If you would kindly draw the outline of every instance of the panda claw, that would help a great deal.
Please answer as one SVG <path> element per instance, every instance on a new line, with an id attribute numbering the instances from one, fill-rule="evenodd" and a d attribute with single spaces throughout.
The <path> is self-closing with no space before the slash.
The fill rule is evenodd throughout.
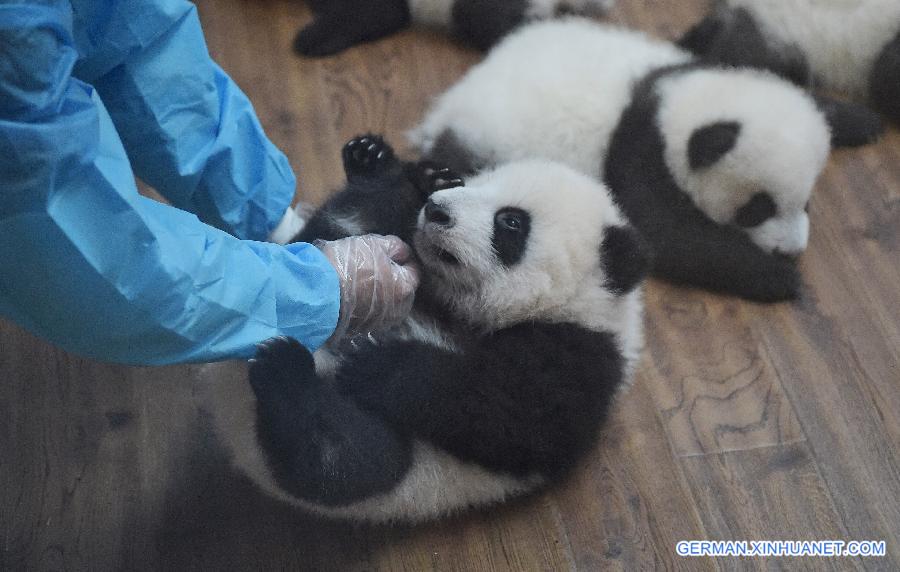
<path id="1" fill-rule="evenodd" d="M 416 166 L 415 183 L 421 192 L 427 196 L 438 191 L 458 187 L 465 186 L 465 182 L 463 178 L 450 168 L 441 166 L 429 161 L 423 161 Z"/>

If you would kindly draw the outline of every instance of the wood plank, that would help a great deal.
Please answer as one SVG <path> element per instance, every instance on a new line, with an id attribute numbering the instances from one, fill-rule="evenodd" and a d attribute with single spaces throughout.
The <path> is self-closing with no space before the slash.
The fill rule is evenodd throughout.
<path id="1" fill-rule="evenodd" d="M 647 301 L 653 310 L 647 322 L 647 351 L 649 358 L 641 374 L 648 383 L 676 454 L 680 456 L 699 455 L 734 450 L 749 449 L 804 440 L 800 426 L 756 331 L 747 324 L 753 313 L 767 311 L 766 307 L 702 293 L 660 285 L 648 290 Z"/>
<path id="2" fill-rule="evenodd" d="M 709 540 L 819 540 L 848 538 L 828 490 L 817 470 L 816 461 L 805 442 L 748 451 L 738 451 L 681 459 Z M 860 558 L 755 558 L 718 557 L 714 561 L 724 570 L 767 570 L 771 568 L 797 570 L 864 570 L 864 564 Z M 692 562 L 710 560 L 704 556 L 688 559 Z"/>
<path id="3" fill-rule="evenodd" d="M 678 540 L 706 538 L 680 465 L 672 452 L 663 426 L 657 418 L 653 401 L 643 380 L 639 379 L 629 392 L 621 397 L 615 413 L 594 452 L 563 486 L 554 492 L 560 520 L 565 527 L 574 560 L 579 570 L 697 570 L 716 569 L 711 561 L 687 561 L 675 555 L 675 547 Z"/>

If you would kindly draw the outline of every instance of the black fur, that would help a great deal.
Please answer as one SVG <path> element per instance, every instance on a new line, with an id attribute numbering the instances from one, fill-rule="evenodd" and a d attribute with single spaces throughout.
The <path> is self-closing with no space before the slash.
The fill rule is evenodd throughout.
<path id="1" fill-rule="evenodd" d="M 381 419 L 361 409 L 351 401 L 344 399 L 325 381 L 316 376 L 312 355 L 295 339 L 275 338 L 260 345 L 255 361 L 250 366 L 249 379 L 257 399 L 257 426 L 259 441 L 277 483 L 294 496 L 331 506 L 347 504 L 391 489 L 406 472 L 410 464 L 411 444 L 407 436 L 397 432 Z"/>
<path id="2" fill-rule="evenodd" d="M 652 258 L 650 249 L 640 234 L 631 227 L 620 226 L 605 228 L 601 251 L 601 260 L 607 277 L 604 286 L 619 295 L 623 295 L 635 289 L 648 273 L 652 265 Z"/>
<path id="3" fill-rule="evenodd" d="M 736 122 L 718 122 L 695 130 L 690 137 L 688 145 L 688 157 L 690 167 L 695 170 L 711 166 L 717 162 L 734 147 L 741 132 L 741 125 Z"/>
<path id="4" fill-rule="evenodd" d="M 460 354 L 413 342 L 398 342 L 359 353 L 342 369 L 338 377 L 339 391 L 362 408 L 386 420 L 400 432 L 422 438 L 467 461 L 476 462 L 488 468 L 521 476 L 536 473 L 552 476 L 567 470 L 591 444 L 622 378 L 622 360 L 611 334 L 595 333 L 571 324 L 524 323 L 487 335 L 468 337 Z"/>
<path id="5" fill-rule="evenodd" d="M 381 336 L 377 343 L 363 339 L 343 360 L 333 384 L 317 377 L 310 353 L 294 340 L 279 338 L 263 343 L 250 370 L 250 382 L 258 400 L 258 439 L 279 485 L 295 497 L 336 507 L 390 490 L 403 478 L 410 465 L 411 444 L 416 438 L 433 444 L 466 461 L 477 463 L 489 469 L 523 477 L 534 473 L 553 478 L 567 471 L 593 443 L 623 377 L 623 360 L 613 335 L 589 331 L 577 325 L 528 322 L 485 334 L 458 322 L 448 329 L 460 351 L 451 352 L 418 342 Z M 344 149 L 349 188 L 324 207 L 355 208 L 360 221 L 386 232 L 402 235 L 414 219 L 414 210 L 402 205 L 401 215 L 386 212 L 381 203 L 391 203 L 391 193 L 398 188 L 404 204 L 416 196 L 422 204 L 433 189 L 416 187 L 410 180 L 431 180 L 421 166 L 401 165 L 376 137 L 357 138 Z M 432 305 L 426 291 L 416 308 L 440 321 L 452 320 L 439 305 Z"/>
<path id="6" fill-rule="evenodd" d="M 355 45 L 379 39 L 399 31 L 409 24 L 410 16 L 406 0 L 309 0 L 315 18 L 313 22 L 299 32 L 294 41 L 294 51 L 307 56 L 325 56 L 335 54 Z"/>
<path id="7" fill-rule="evenodd" d="M 870 88 L 870 99 L 875 108 L 896 124 L 900 124 L 900 32 L 896 37 L 888 44 L 884 48 L 874 64 L 869 80 Z"/>
<path id="8" fill-rule="evenodd" d="M 674 180 L 665 163 L 663 138 L 656 123 L 659 102 L 654 87 L 659 77 L 669 73 L 678 73 L 692 66 L 685 66 L 659 70 L 635 86 L 632 103 L 623 114 L 611 140 L 605 167 L 606 181 L 621 208 L 654 249 L 653 275 L 668 281 L 736 295 L 752 300 L 772 302 L 796 298 L 800 283 L 795 263 L 788 258 L 763 252 L 742 230 L 734 226 L 717 224 L 700 211 Z"/>
<path id="9" fill-rule="evenodd" d="M 526 13 L 528 6 L 528 0 L 456 0 L 453 6 L 452 15 L 452 30 L 455 36 L 464 42 L 482 51 L 486 51 L 517 27 L 526 19 Z"/>
<path id="10" fill-rule="evenodd" d="M 408 0 L 310 0 L 315 20 L 297 35 L 294 44 L 295 51 L 306 56 L 325 56 L 338 53 L 350 47 L 390 35 L 408 26 L 412 20 Z M 527 21 L 528 0 L 455 0 L 452 7 L 450 29 L 455 38 L 467 45 L 486 52 L 509 33 Z"/>
<path id="11" fill-rule="evenodd" d="M 464 176 L 472 175 L 489 165 L 489 161 L 484 160 L 471 152 L 469 148 L 459 140 L 458 136 L 450 130 L 446 130 L 438 137 L 427 156 L 429 160 L 445 165 Z"/>
<path id="12" fill-rule="evenodd" d="M 738 210 L 735 216 L 734 223 L 743 228 L 752 228 L 760 225 L 777 214 L 777 206 L 770 195 L 765 192 L 758 192 L 752 196 L 750 200 Z"/>
<path id="13" fill-rule="evenodd" d="M 531 217 L 526 211 L 516 208 L 505 208 L 496 213 L 494 223 L 492 239 L 492 247 L 503 266 L 510 267 L 518 263 L 524 255 L 527 247 L 531 226 Z"/>
<path id="14" fill-rule="evenodd" d="M 553 478 L 565 473 L 593 443 L 622 378 L 622 360 L 611 334 L 594 333 L 570 324 L 527 323 L 469 340 L 463 353 L 453 353 L 416 342 L 391 342 L 377 345 L 362 345 L 339 370 L 335 387 L 315 376 L 309 352 L 295 340 L 282 338 L 263 343 L 249 376 L 258 401 L 258 424 L 260 444 L 279 485 L 296 497 L 332 506 L 345 505 L 391 489 L 401 480 L 410 466 L 410 443 L 413 438 L 428 441 L 465 461 L 521 477 L 537 474 Z"/>
<path id="15" fill-rule="evenodd" d="M 814 98 L 819 108 L 825 116 L 831 132 L 831 145 L 836 148 L 843 147 L 855 147 L 870 144 L 877 140 L 884 132 L 884 125 L 879 115 L 866 107 L 855 103 L 840 101 L 826 96 L 816 95 Z"/>
<path id="16" fill-rule="evenodd" d="M 807 61 L 801 50 L 795 46 L 773 46 L 762 34 L 757 23 L 749 12 L 742 8 L 735 9 L 720 7 L 691 29 L 678 41 L 679 45 L 706 60 L 742 67 L 752 67 L 769 70 L 801 86 L 810 86 L 812 79 Z"/>

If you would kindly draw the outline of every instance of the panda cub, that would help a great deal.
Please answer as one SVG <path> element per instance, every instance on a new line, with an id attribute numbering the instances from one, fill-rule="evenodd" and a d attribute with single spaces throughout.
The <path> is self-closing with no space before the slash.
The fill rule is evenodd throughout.
<path id="1" fill-rule="evenodd" d="M 806 248 L 809 222 L 806 208 L 814 185 L 828 158 L 831 137 L 840 132 L 841 124 L 830 127 L 815 101 L 795 85 L 765 71 L 702 65 L 676 46 L 629 31 L 575 18 L 530 24 L 508 37 L 436 101 L 410 139 L 425 155 L 465 173 L 509 161 L 535 157 L 558 161 L 605 181 L 625 214 L 656 249 L 653 274 L 665 280 L 768 302 L 795 298 L 800 282 L 793 256 Z"/>
<path id="2" fill-rule="evenodd" d="M 542 161 L 517 162 L 480 174 L 463 185 L 448 172 L 425 164 L 402 164 L 380 138 L 368 136 L 351 141 L 343 155 L 349 185 L 315 215 L 297 239 L 334 238 L 353 232 L 390 232 L 411 238 L 422 269 L 422 282 L 411 317 L 402 326 L 340 348 L 337 368 L 330 373 L 298 342 L 283 337 L 263 343 L 249 369 L 249 380 L 220 378 L 213 381 L 215 422 L 238 467 L 267 492 L 287 502 L 326 516 L 373 522 L 417 522 L 527 494 L 560 478 L 593 444 L 616 393 L 627 384 L 642 345 L 641 283 L 647 265 L 641 239 L 619 212 L 602 185 L 566 167 Z"/>
<path id="3" fill-rule="evenodd" d="M 769 69 L 801 85 L 811 85 L 869 100 L 873 106 L 895 122 L 900 123 L 900 0 L 724 0 L 719 2 L 715 10 L 682 38 L 681 45 L 710 60 Z"/>
<path id="4" fill-rule="evenodd" d="M 500 39 L 525 21 L 551 18 L 560 13 L 600 14 L 613 4 L 614 0 L 368 0 L 364 2 L 357 0 L 309 0 L 315 20 L 300 32 L 295 39 L 294 48 L 298 53 L 308 56 L 323 56 L 335 54 L 355 45 L 385 37 L 413 23 L 448 29 L 461 41 L 480 50 L 487 50 Z"/>

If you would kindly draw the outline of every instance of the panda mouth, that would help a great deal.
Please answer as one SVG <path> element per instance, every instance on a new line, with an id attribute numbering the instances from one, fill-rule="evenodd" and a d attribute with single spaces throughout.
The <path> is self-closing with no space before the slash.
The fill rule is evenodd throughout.
<path id="1" fill-rule="evenodd" d="M 437 258 L 444 263 L 449 265 L 458 266 L 460 263 L 458 258 L 448 251 L 438 246 L 433 246 L 433 252 L 436 258 Z"/>

